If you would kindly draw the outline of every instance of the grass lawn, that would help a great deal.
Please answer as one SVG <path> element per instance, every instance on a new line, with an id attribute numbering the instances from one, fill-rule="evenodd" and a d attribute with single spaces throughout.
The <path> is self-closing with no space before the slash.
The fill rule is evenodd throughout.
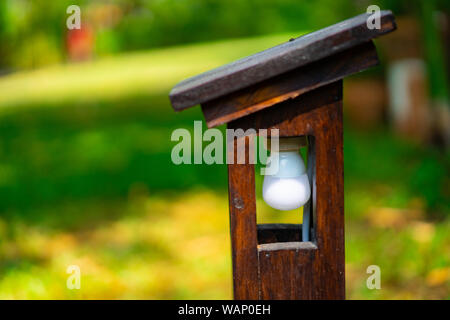
<path id="1" fill-rule="evenodd" d="M 231 298 L 231 270 L 227 199 L 227 167 L 202 165 L 176 166 L 170 161 L 171 133 L 175 128 L 184 127 L 193 130 L 193 120 L 203 120 L 199 107 L 175 114 L 170 107 L 167 96 L 171 86 L 181 79 L 287 40 L 294 35 L 287 34 L 259 38 L 231 40 L 135 53 L 78 64 L 56 66 L 30 72 L 13 74 L 0 79 L 0 299 L 28 298 L 77 299 L 202 299 Z M 449 155 L 433 149 L 416 146 L 395 138 L 385 129 L 361 133 L 346 123 L 344 154 L 345 162 L 347 294 L 349 298 L 388 298 L 450 298 L 450 252 Z M 264 205 L 260 197 L 261 178 L 257 179 L 258 221 L 299 222 L 299 215 L 294 212 L 278 213 Z M 373 264 L 381 266 L 382 290 L 366 289 L 366 268 Z M 66 286 L 68 265 L 78 265 L 81 270 L 81 290 L 69 290 Z"/>

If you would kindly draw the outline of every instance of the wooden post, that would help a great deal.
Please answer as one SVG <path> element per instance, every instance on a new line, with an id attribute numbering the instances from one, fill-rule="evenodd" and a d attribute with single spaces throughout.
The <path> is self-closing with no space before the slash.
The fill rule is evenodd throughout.
<path id="1" fill-rule="evenodd" d="M 229 123 L 230 128 L 241 128 L 245 130 L 249 128 L 266 129 L 279 128 L 281 137 L 307 136 L 315 142 L 308 153 L 314 165 L 310 178 L 313 188 L 310 210 L 313 218 L 312 242 L 301 242 L 301 227 L 296 229 L 294 225 L 259 225 L 258 238 L 252 229 L 256 229 L 256 214 L 254 206 L 254 166 L 246 165 L 242 169 L 236 165 L 229 165 L 230 177 L 236 172 L 238 179 L 229 179 L 231 235 L 234 252 L 243 254 L 234 256 L 234 277 L 235 299 L 341 299 L 345 298 L 344 263 L 344 227 L 342 102 L 342 80 L 312 91 L 299 98 L 284 102 L 278 106 Z M 242 278 L 251 279 L 250 284 L 239 280 Z M 288 234 L 282 231 L 287 229 L 294 230 Z M 288 237 L 280 242 L 279 235 Z M 234 223 L 239 219 L 243 224 Z M 241 259 L 250 263 L 241 263 Z"/>
<path id="2" fill-rule="evenodd" d="M 182 82 L 171 91 L 170 99 L 176 111 L 200 103 L 208 126 L 212 127 L 226 123 L 230 129 L 256 130 L 265 129 L 279 129 L 279 137 L 291 137 L 306 136 L 308 140 L 308 175 L 311 182 L 311 197 L 304 209 L 311 220 L 310 241 L 302 242 L 302 225 L 284 224 L 256 224 L 255 177 L 254 164 L 228 164 L 230 222 L 232 250 L 234 299 L 345 299 L 343 143 L 342 78 L 378 64 L 377 54 L 371 39 L 396 29 L 392 12 L 383 11 L 381 15 L 381 29 L 369 30 L 366 25 L 368 15 L 364 14 L 325 29 L 291 41 L 263 52 Z M 249 136 L 240 136 L 227 141 L 227 145 L 236 147 L 240 139 L 249 140 Z M 253 151 L 247 142 L 245 149 L 247 156 Z"/>

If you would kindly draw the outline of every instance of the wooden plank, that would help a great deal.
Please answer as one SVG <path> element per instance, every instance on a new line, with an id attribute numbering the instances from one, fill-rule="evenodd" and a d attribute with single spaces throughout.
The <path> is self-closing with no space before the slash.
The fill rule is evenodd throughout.
<path id="1" fill-rule="evenodd" d="M 243 128 L 268 129 L 279 128 L 281 137 L 308 135 L 314 137 L 314 151 L 316 167 L 316 180 L 312 203 L 314 232 L 312 242 L 305 248 L 293 242 L 263 244 L 258 246 L 260 299 L 345 299 L 344 216 L 343 154 L 342 84 L 341 80 L 307 93 L 295 99 L 286 101 L 275 108 L 266 109 L 230 123 Z M 302 242 L 304 247 L 309 242 Z"/>
<path id="2" fill-rule="evenodd" d="M 255 186 L 255 174 L 254 165 L 248 164 L 228 164 L 230 225 L 232 250 L 233 276 L 233 290 L 235 299 L 259 299 L 258 280 L 257 234 L 256 211 Z M 234 150 L 237 150 L 237 144 L 239 139 L 249 140 L 244 136 L 227 141 L 227 144 L 234 144 Z M 247 142 L 246 147 L 246 155 L 248 158 L 249 146 Z M 234 152 L 235 162 L 236 163 L 237 152 Z M 229 128 L 233 128 L 232 123 Z"/>
<path id="3" fill-rule="evenodd" d="M 371 40 L 376 37 L 395 30 L 396 26 L 393 14 L 389 11 L 381 11 L 381 29 L 367 29 L 367 20 L 370 15 L 365 13 L 312 33 L 297 38 L 282 44 L 201 74 L 178 83 L 171 91 L 170 98 L 173 108 L 177 111 L 215 99 L 298 68 Z"/>
<path id="4" fill-rule="evenodd" d="M 315 268 L 318 257 L 318 249 L 312 242 L 295 242 L 293 243 L 280 243 L 265 245 L 260 245 L 258 250 L 261 281 L 260 280 L 261 299 L 268 300 L 308 300 L 318 298 L 314 289 L 317 285 L 314 281 L 316 278 L 315 274 L 319 271 Z"/>
<path id="5" fill-rule="evenodd" d="M 230 127 L 237 128 L 241 128 L 245 131 L 249 129 L 253 129 L 257 131 L 260 129 L 268 129 L 266 134 L 270 137 L 271 129 L 279 129 L 280 137 L 290 137 L 302 135 L 314 135 L 316 128 L 323 126 L 323 118 L 316 112 L 312 112 L 316 109 L 338 102 L 342 100 L 342 80 L 333 83 L 316 89 L 306 93 L 294 99 L 285 101 L 273 108 L 269 108 L 242 118 L 237 119 L 227 124 Z M 339 125 L 336 123 L 329 123 L 329 127 Z M 317 137 L 315 139 L 317 143 Z"/>
<path id="6" fill-rule="evenodd" d="M 311 196 L 309 201 L 305 205 L 303 209 L 302 236 L 302 240 L 308 239 L 309 242 L 311 239 L 315 239 L 316 231 L 315 233 L 316 218 L 315 220 L 316 214 L 317 193 L 316 186 L 316 140 L 314 136 L 308 136 L 307 166 L 307 173 L 311 186 Z M 307 234 L 304 238 L 303 236 Z"/>
<path id="7" fill-rule="evenodd" d="M 379 63 L 376 50 L 374 44 L 370 41 L 300 68 L 294 70 L 277 77 L 262 82 L 250 87 L 202 104 L 202 108 L 208 128 L 217 126 L 272 106 L 288 99 L 292 99 L 316 88 L 344 78 L 349 75 L 362 71 Z"/>

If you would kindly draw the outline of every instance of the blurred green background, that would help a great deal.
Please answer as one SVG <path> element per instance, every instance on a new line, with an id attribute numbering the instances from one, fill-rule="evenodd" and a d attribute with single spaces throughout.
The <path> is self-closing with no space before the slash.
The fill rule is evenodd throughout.
<path id="1" fill-rule="evenodd" d="M 169 90 L 180 80 L 363 12 L 372 4 L 393 10 L 400 27 L 395 33 L 376 42 L 382 66 L 345 80 L 345 145 L 346 282 L 348 299 L 450 299 L 450 157 L 447 126 L 448 107 L 449 1 L 239 0 L 135 0 L 129 1 L 1 0 L 0 5 L 0 299 L 228 299 L 232 297 L 226 165 L 174 165 L 170 160 L 172 131 L 177 128 L 193 129 L 193 120 L 203 120 L 199 107 L 175 114 L 168 101 Z M 300 222 L 299 212 L 282 213 L 269 209 L 261 199 L 261 180 L 258 176 L 258 222 Z M 406 69 L 415 86 L 410 91 L 389 82 L 392 67 L 412 62 L 426 68 Z M 408 117 L 398 119 L 390 110 L 398 91 L 411 94 Z M 69 31 L 66 26 L 67 7 L 72 4 L 80 5 L 82 29 Z M 376 264 L 381 268 L 381 291 L 366 288 L 366 267 Z M 81 270 L 81 290 L 69 290 L 66 286 L 68 265 L 79 265 Z"/>

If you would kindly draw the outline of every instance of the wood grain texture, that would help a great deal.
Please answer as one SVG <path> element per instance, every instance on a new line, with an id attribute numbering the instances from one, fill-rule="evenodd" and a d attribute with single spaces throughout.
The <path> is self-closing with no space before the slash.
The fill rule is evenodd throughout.
<path id="1" fill-rule="evenodd" d="M 274 78 L 259 83 L 250 87 L 202 104 L 202 110 L 208 127 L 211 128 L 231 121 L 275 105 L 286 100 L 291 99 L 319 87 L 341 79 L 352 74 L 362 71 L 378 64 L 379 62 L 374 44 L 370 41 L 339 53 L 299 68 Z"/>
<path id="2" fill-rule="evenodd" d="M 342 80 L 309 92 L 295 99 L 286 101 L 273 108 L 266 109 L 228 124 L 235 128 L 241 128 L 245 130 L 249 128 L 264 129 L 279 128 L 281 137 L 290 137 L 303 135 L 314 136 L 314 143 L 315 183 L 312 187 L 312 199 L 311 208 L 313 224 L 312 242 L 288 242 L 266 243 L 258 244 L 257 270 L 249 268 L 249 263 L 254 263 L 253 250 L 245 262 L 241 260 L 234 262 L 235 270 L 242 262 L 248 275 L 253 272 L 251 281 L 234 281 L 235 292 L 244 293 L 239 298 L 250 298 L 249 293 L 244 291 L 251 287 L 250 293 L 258 292 L 258 299 L 345 299 L 344 222 L 343 165 Z M 241 196 L 254 198 L 254 186 L 243 181 L 254 180 L 254 173 L 252 169 L 240 172 L 241 176 L 239 180 L 230 181 L 230 190 L 240 190 Z M 255 235 L 247 229 L 239 229 L 232 227 L 233 237 L 246 241 L 246 254 L 255 241 Z M 238 257 L 242 258 L 242 253 L 234 252 Z M 256 213 L 248 214 L 252 220 Z M 230 207 L 230 213 L 237 209 Z M 237 165 L 230 165 L 233 169 Z M 239 219 L 242 217 L 233 215 Z"/>
<path id="3" fill-rule="evenodd" d="M 327 285 L 320 289 L 320 284 L 316 282 L 320 270 L 317 269 L 318 253 L 318 248 L 313 244 L 309 242 L 298 242 L 296 243 L 283 243 L 284 247 L 277 244 L 261 245 L 259 252 L 259 265 L 261 277 L 260 282 L 260 299 L 269 300 L 284 300 L 289 299 L 294 300 L 303 300 L 318 299 L 323 296 L 317 295 L 317 291 L 324 290 L 328 290 Z M 331 299 L 337 298 L 330 295 Z"/>
<path id="4" fill-rule="evenodd" d="M 257 232 L 256 213 L 255 184 L 255 176 L 254 164 L 234 164 L 228 166 L 229 198 L 230 222 L 232 252 L 233 274 L 233 290 L 235 299 L 259 299 L 258 282 Z M 227 142 L 227 144 L 234 144 L 234 150 L 237 150 L 237 144 L 239 139 L 244 139 L 248 140 L 244 135 Z M 234 159 L 236 163 L 237 153 L 235 152 Z M 248 158 L 248 146 L 245 153 Z M 230 151 L 230 145 L 226 148 Z"/>
<path id="5" fill-rule="evenodd" d="M 389 11 L 381 11 L 381 29 L 367 29 L 367 20 L 370 14 L 362 14 L 328 27 L 297 38 L 282 44 L 201 74 L 178 83 L 169 94 L 173 108 L 177 111 L 215 99 L 285 73 L 366 42 L 381 35 L 393 31 L 396 27 L 393 14 Z"/>

